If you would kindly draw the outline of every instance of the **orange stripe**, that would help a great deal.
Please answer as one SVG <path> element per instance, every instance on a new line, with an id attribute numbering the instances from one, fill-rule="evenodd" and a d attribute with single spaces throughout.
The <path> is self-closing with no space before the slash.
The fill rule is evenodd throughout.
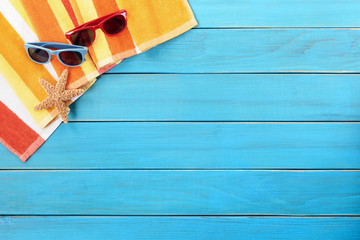
<path id="1" fill-rule="evenodd" d="M 136 54 L 135 46 L 131 35 L 127 27 L 119 34 L 113 36 L 109 36 L 105 35 L 112 55 L 117 55 L 117 59 L 114 59 L 114 61 L 118 61 L 118 60 L 126 58 Z M 104 1 L 102 0 L 92 0 L 96 10 L 99 17 L 107 15 L 115 12 L 120 10 L 115 0 L 108 0 Z"/>
<path id="2" fill-rule="evenodd" d="M 14 113 L 9 109 L 0 100 L 0 141 L 23 161 L 26 161 L 41 145 L 45 141 L 38 134 L 25 123 Z"/>
<path id="3" fill-rule="evenodd" d="M 162 42 L 163 41 L 157 41 L 153 42 L 151 41 L 165 35 L 172 31 L 173 31 L 190 21 L 196 22 L 188 3 L 186 0 L 138 0 L 134 1 L 124 0 L 116 0 L 119 7 L 128 10 L 128 26 L 136 44 L 140 49 L 142 51 L 146 50 L 153 46 Z M 188 28 L 184 28 L 181 32 L 184 32 Z"/>
<path id="4" fill-rule="evenodd" d="M 47 1 L 45 0 L 37 1 L 21 0 L 24 7 L 35 29 L 35 31 L 40 41 L 68 43 L 64 33 L 58 23 L 56 17 L 53 13 Z M 68 84 L 71 84 L 84 77 L 84 73 L 80 67 L 72 67 L 71 70 L 71 74 L 69 75 Z M 69 68 L 62 64 L 58 59 L 53 57 L 51 62 L 59 77 L 65 68 Z M 36 11 L 33 10 L 36 9 Z"/>
<path id="5" fill-rule="evenodd" d="M 52 11 L 46 0 L 36 1 L 21 0 L 24 7 L 34 27 L 38 37 L 41 41 L 58 42 L 66 43 L 66 39 L 64 34 L 63 34 L 59 25 L 56 18 L 52 12 Z"/>
<path id="6" fill-rule="evenodd" d="M 29 58 L 24 47 L 24 42 L 2 15 L 0 13 L 0 23 L 2 36 L 7 36 L 0 39 L 0 52 L 1 54 L 17 73 L 26 85 L 39 101 L 41 101 L 48 96 L 39 84 L 37 80 L 41 77 L 46 79 L 53 84 L 57 83 L 51 76 L 44 66 L 33 62 Z"/>

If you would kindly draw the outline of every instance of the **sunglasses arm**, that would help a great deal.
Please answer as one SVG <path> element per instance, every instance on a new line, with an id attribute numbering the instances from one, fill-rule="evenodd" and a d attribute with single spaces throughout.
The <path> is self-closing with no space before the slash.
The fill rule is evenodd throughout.
<path id="1" fill-rule="evenodd" d="M 127 15 L 127 11 L 125 10 L 121 10 L 121 11 L 103 16 L 97 19 L 90 21 L 71 30 L 71 33 L 76 32 L 76 30 L 78 30 L 85 27 L 97 26 L 98 25 L 105 20 L 106 20 L 113 17 L 120 15 L 125 15 L 125 19 Z M 68 33 L 70 33 L 69 31 Z"/>
<path id="2" fill-rule="evenodd" d="M 59 43 L 46 42 L 42 43 L 41 47 L 49 48 L 64 49 L 69 49 L 84 50 L 82 51 L 87 52 L 87 48 L 85 47 L 73 45 L 66 44 L 60 43 Z"/>
<path id="3" fill-rule="evenodd" d="M 83 27 L 88 26 L 96 26 L 107 20 L 116 16 L 123 15 L 124 15 L 126 19 L 127 14 L 127 11 L 126 10 L 122 10 L 111 14 L 110 14 L 103 16 L 97 19 L 96 19 L 84 24 Z"/>
<path id="4" fill-rule="evenodd" d="M 60 44 L 54 43 L 45 43 L 47 44 L 43 44 L 42 47 L 51 48 L 59 48 L 64 45 Z"/>

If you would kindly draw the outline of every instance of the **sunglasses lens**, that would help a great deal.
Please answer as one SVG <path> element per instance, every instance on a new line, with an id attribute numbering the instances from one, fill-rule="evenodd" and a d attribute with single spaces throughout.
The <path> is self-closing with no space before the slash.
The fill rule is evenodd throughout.
<path id="1" fill-rule="evenodd" d="M 83 46 L 87 46 L 91 44 L 93 42 L 94 38 L 94 32 L 90 29 L 86 29 L 84 30 L 83 30 L 76 32 L 71 35 L 71 40 L 73 44 Z"/>
<path id="2" fill-rule="evenodd" d="M 104 22 L 103 27 L 104 31 L 108 34 L 116 34 L 123 30 L 124 29 L 126 25 L 126 21 L 124 16 L 120 15 L 119 15 Z"/>
<path id="3" fill-rule="evenodd" d="M 67 51 L 59 53 L 59 57 L 62 62 L 68 65 L 72 66 L 76 66 L 81 64 L 83 60 L 82 58 L 82 54 L 78 52 L 72 51 Z"/>
<path id="4" fill-rule="evenodd" d="M 35 48 L 28 48 L 28 51 L 31 58 L 35 61 L 40 63 L 44 63 L 48 61 L 49 60 L 49 56 L 48 52 L 41 49 Z"/>

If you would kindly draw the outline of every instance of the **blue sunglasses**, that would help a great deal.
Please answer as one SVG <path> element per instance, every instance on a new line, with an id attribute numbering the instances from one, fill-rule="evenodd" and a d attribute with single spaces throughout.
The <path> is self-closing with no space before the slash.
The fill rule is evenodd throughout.
<path id="1" fill-rule="evenodd" d="M 56 55 L 62 64 L 71 67 L 75 67 L 79 66 L 84 62 L 87 51 L 87 47 L 73 45 L 60 43 L 50 42 L 39 42 L 35 43 L 25 43 L 25 48 L 30 58 L 35 62 L 41 64 L 45 64 L 51 61 L 51 55 Z"/>

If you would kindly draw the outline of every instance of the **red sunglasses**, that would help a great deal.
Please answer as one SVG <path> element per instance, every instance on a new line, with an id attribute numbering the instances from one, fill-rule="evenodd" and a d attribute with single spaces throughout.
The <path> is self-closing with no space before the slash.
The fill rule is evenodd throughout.
<path id="1" fill-rule="evenodd" d="M 69 39 L 72 44 L 77 45 L 89 47 L 94 41 L 96 36 L 96 30 L 101 28 L 104 33 L 111 36 L 120 32 L 126 28 L 126 22 L 127 14 L 126 10 L 122 10 L 99 18 L 91 21 L 79 26 L 72 30 L 67 32 L 65 35 L 67 39 Z"/>

